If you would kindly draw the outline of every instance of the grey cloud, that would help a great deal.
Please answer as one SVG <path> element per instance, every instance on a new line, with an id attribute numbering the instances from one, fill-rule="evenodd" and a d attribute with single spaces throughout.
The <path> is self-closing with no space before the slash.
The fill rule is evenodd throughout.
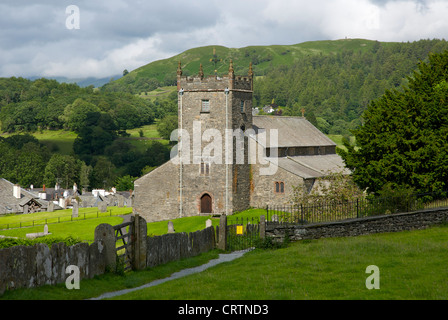
<path id="1" fill-rule="evenodd" d="M 166 0 L 160 1 L 127 0 L 1 0 L 0 9 L 0 76 L 22 75 L 26 76 L 53 73 L 81 76 L 97 75 L 108 76 L 123 71 L 123 65 L 131 69 L 154 60 L 176 54 L 193 47 L 209 45 L 224 45 L 230 47 L 242 47 L 252 45 L 293 44 L 311 40 L 331 39 L 345 36 L 348 31 L 350 36 L 380 38 L 387 35 L 387 41 L 397 41 L 418 40 L 421 35 L 433 34 L 433 37 L 446 38 L 444 11 L 439 0 L 363 0 L 358 2 L 337 0 L 318 0 L 311 2 L 306 0 L 231 0 L 224 2 L 217 0 Z M 387 12 L 386 20 L 381 20 L 381 28 L 368 34 L 362 32 L 354 21 L 344 18 L 344 7 L 348 3 L 365 13 L 366 5 L 375 5 L 383 14 L 388 4 L 401 5 L 406 4 L 407 16 Z M 68 30 L 65 26 L 66 6 L 76 4 L 80 10 L 80 30 Z M 434 27 L 418 26 L 408 20 L 416 17 L 424 24 L 427 20 Z M 398 24 L 408 27 L 403 32 L 397 26 L 397 16 L 404 20 Z M 414 9 L 409 9 L 409 3 L 415 4 Z M 431 13 L 426 16 L 421 14 L 425 10 Z M 437 2 L 437 9 L 432 9 Z M 353 16 L 359 16 L 356 11 Z"/>

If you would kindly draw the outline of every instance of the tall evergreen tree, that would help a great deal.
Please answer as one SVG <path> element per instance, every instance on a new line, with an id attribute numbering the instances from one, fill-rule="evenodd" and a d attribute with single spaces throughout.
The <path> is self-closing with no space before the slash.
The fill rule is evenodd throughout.
<path id="1" fill-rule="evenodd" d="M 372 192 L 378 192 L 387 184 L 397 187 L 413 188 L 421 192 L 442 190 L 447 187 L 448 181 L 448 51 L 436 54 L 430 54 L 428 62 L 421 62 L 412 77 L 408 78 L 408 85 L 401 90 L 389 90 L 380 98 L 370 103 L 363 116 L 365 123 L 353 132 L 356 138 L 357 148 L 346 143 L 347 151 L 341 151 L 341 155 L 349 168 L 353 170 L 353 176 L 356 183 L 362 188 L 367 188 Z"/>

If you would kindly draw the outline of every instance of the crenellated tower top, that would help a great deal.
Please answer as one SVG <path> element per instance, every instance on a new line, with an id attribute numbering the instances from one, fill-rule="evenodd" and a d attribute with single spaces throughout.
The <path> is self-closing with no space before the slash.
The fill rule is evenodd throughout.
<path id="1" fill-rule="evenodd" d="M 211 75 L 205 76 L 204 73 L 202 64 L 200 64 L 199 72 L 197 76 L 183 76 L 180 61 L 179 62 L 177 72 L 177 83 L 178 91 L 182 88 L 183 90 L 202 91 L 221 91 L 226 89 L 233 90 L 253 91 L 253 76 L 252 63 L 249 67 L 249 71 L 247 76 L 239 76 L 235 75 L 233 61 L 230 59 L 228 73 L 221 76 L 217 75 Z"/>

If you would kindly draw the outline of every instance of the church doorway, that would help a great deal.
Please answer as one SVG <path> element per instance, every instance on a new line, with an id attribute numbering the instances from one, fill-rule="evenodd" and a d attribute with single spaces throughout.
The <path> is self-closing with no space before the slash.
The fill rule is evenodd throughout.
<path id="1" fill-rule="evenodd" d="M 206 193 L 202 195 L 200 199 L 200 212 L 203 213 L 212 213 L 212 199 L 210 195 Z"/>

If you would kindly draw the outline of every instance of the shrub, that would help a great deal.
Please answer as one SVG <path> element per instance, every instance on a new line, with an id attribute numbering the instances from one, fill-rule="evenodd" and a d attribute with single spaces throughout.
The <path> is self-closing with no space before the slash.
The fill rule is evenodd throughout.
<path id="1" fill-rule="evenodd" d="M 65 238 L 55 237 L 45 237 L 33 239 L 24 239 L 8 238 L 4 238 L 0 239 L 0 249 L 8 248 L 10 247 L 22 245 L 27 246 L 32 246 L 39 243 L 46 243 L 50 248 L 52 244 L 63 242 L 68 246 L 71 246 L 76 244 L 82 242 L 81 240 L 70 236 Z"/>

